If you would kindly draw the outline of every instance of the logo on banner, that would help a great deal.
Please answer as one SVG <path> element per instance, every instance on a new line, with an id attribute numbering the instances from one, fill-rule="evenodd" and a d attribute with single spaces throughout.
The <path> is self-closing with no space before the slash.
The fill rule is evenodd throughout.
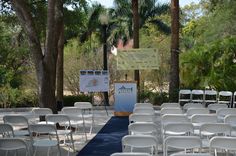
<path id="1" fill-rule="evenodd" d="M 120 94 L 124 93 L 124 94 L 128 93 L 132 93 L 133 92 L 133 88 L 131 87 L 132 88 L 127 88 L 124 86 L 120 87 L 118 90 L 119 95 Z"/>

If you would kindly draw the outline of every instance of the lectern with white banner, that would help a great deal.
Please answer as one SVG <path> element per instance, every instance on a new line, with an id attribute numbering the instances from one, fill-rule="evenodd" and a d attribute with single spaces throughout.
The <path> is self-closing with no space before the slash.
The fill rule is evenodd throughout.
<path id="1" fill-rule="evenodd" d="M 115 82 L 115 94 L 114 115 L 117 116 L 127 116 L 133 112 L 133 110 L 134 106 L 137 101 L 137 86 L 136 82 L 132 81 L 126 81 L 124 82 Z"/>

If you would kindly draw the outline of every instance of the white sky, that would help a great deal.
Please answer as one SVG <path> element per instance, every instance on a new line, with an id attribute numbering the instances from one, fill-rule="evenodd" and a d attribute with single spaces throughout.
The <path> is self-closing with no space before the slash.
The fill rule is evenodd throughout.
<path id="1" fill-rule="evenodd" d="M 90 0 L 94 2 L 95 1 L 96 1 L 101 4 L 107 7 L 112 7 L 113 5 L 113 0 Z M 199 0 L 179 0 L 180 5 L 181 7 L 191 3 L 191 2 L 198 3 L 201 1 Z M 172 1 L 170 0 L 159 0 L 159 1 L 164 3 Z"/>

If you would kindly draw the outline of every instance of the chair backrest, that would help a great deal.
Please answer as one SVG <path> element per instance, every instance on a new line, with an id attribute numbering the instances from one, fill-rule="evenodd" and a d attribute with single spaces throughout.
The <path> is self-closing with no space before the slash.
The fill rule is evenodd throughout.
<path id="1" fill-rule="evenodd" d="M 209 110 L 206 108 L 191 108 L 187 109 L 187 110 L 186 114 L 187 112 L 187 116 L 191 117 L 192 115 L 199 114 L 209 114 Z"/>
<path id="2" fill-rule="evenodd" d="M 26 155 L 30 155 L 30 153 L 27 145 L 25 141 L 21 139 L 17 138 L 0 138 L 0 150 L 4 150 L 8 151 L 12 150 L 25 149 L 26 151 Z"/>
<path id="3" fill-rule="evenodd" d="M 229 105 L 229 107 L 232 101 L 232 99 L 233 93 L 230 91 L 220 91 L 219 94 L 219 98 L 218 103 L 225 103 Z"/>
<path id="4" fill-rule="evenodd" d="M 80 110 L 78 107 L 63 107 L 62 109 L 62 113 L 67 115 L 70 116 L 81 116 L 82 114 L 81 108 Z"/>
<path id="5" fill-rule="evenodd" d="M 137 107 L 139 108 L 134 108 L 133 113 L 136 114 L 145 114 L 154 115 L 155 113 L 154 109 L 150 107 Z"/>
<path id="6" fill-rule="evenodd" d="M 167 115 L 163 115 L 161 118 L 162 125 L 165 125 L 171 123 L 188 123 L 190 122 L 186 115 L 180 114 L 165 114 Z"/>
<path id="7" fill-rule="evenodd" d="M 157 135 L 157 125 L 153 123 L 131 123 L 128 127 L 129 134 L 132 135 L 144 134 L 144 135 L 146 134 L 151 135 L 155 135 L 153 136 Z"/>
<path id="8" fill-rule="evenodd" d="M 202 90 L 192 90 L 191 95 L 191 101 L 194 102 L 203 102 L 204 98 L 204 91 Z"/>
<path id="9" fill-rule="evenodd" d="M 216 135 L 221 134 L 227 135 L 231 135 L 231 128 L 230 124 L 222 123 L 205 123 L 201 125 L 200 128 L 200 136 L 204 135 L 206 131 L 208 133 L 206 134 L 211 133 L 212 133 Z"/>
<path id="10" fill-rule="evenodd" d="M 149 107 L 153 108 L 153 104 L 149 103 L 136 103 L 134 107 L 134 108 L 141 107 Z"/>
<path id="11" fill-rule="evenodd" d="M 191 90 L 187 89 L 181 89 L 179 92 L 179 103 L 183 101 L 185 102 L 189 102 L 191 99 Z"/>
<path id="12" fill-rule="evenodd" d="M 10 124 L 2 123 L 0 125 L 0 135 L 2 135 L 2 137 L 14 137 L 14 133 L 13 128 Z"/>
<path id="13" fill-rule="evenodd" d="M 114 153 L 109 156 L 152 156 L 148 153 L 142 153 L 130 152 L 126 153 L 128 152 L 124 152 L 120 153 Z"/>
<path id="14" fill-rule="evenodd" d="M 129 149 L 127 147 L 131 148 L 130 152 L 135 152 L 135 148 L 136 149 L 142 148 L 141 149 L 147 148 L 146 154 L 147 153 L 152 153 L 152 155 L 158 154 L 157 153 L 157 149 L 158 151 L 157 145 L 158 147 L 158 141 L 156 137 L 147 135 L 127 135 L 122 138 L 122 146 L 123 152 L 129 152 L 125 150 Z"/>
<path id="15" fill-rule="evenodd" d="M 33 125 L 29 125 L 29 129 L 31 133 L 35 132 L 36 133 L 40 133 L 38 134 L 42 133 L 46 133 L 44 134 L 48 133 L 52 133 L 52 132 L 57 134 L 57 130 L 55 125 L 49 124 L 31 124 Z"/>
<path id="16" fill-rule="evenodd" d="M 204 108 L 203 104 L 199 103 L 187 103 L 183 106 L 183 110 L 186 110 L 192 108 Z"/>
<path id="17" fill-rule="evenodd" d="M 236 137 L 220 136 L 216 136 L 210 139 L 210 152 L 214 149 L 232 150 L 235 151 L 236 149 Z"/>
<path id="18" fill-rule="evenodd" d="M 233 114 L 229 115 L 226 115 L 224 119 L 224 123 L 228 123 L 229 124 L 233 127 L 235 127 L 236 125 L 236 114 L 232 115 Z"/>
<path id="19" fill-rule="evenodd" d="M 218 122 L 216 114 L 196 114 L 191 117 L 191 122 L 194 123 L 217 123 Z"/>
<path id="20" fill-rule="evenodd" d="M 215 101 L 216 103 L 217 99 L 217 91 L 213 90 L 205 90 L 204 93 L 204 101 L 206 102 L 211 101 Z"/>
<path id="21" fill-rule="evenodd" d="M 222 109 L 218 109 L 216 112 L 217 116 L 219 120 L 223 120 L 226 115 L 232 115 L 230 114 L 235 115 L 236 113 L 236 108 L 220 108 Z"/>
<path id="22" fill-rule="evenodd" d="M 226 104 L 212 103 L 214 104 L 209 104 L 208 107 L 209 110 L 212 111 L 217 111 L 219 109 L 224 108 L 228 108 L 228 105 Z"/>
<path id="23" fill-rule="evenodd" d="M 74 107 L 77 107 L 81 109 L 92 109 L 92 104 L 89 102 L 75 102 L 74 105 Z"/>
<path id="24" fill-rule="evenodd" d="M 185 150 L 186 149 L 190 149 L 197 148 L 201 150 L 202 146 L 202 142 L 200 138 L 201 137 L 195 136 L 168 136 L 164 141 L 164 146 L 163 153 L 164 151 L 164 156 L 167 156 L 168 147 L 173 147 L 179 149 Z"/>
<path id="25" fill-rule="evenodd" d="M 45 116 L 47 117 L 45 117 L 47 124 L 48 122 L 51 123 L 55 123 L 56 125 L 56 123 L 65 125 L 70 126 L 71 124 L 70 123 L 70 119 L 67 115 L 63 114 L 52 114 L 50 115 L 51 114 Z"/>
<path id="26" fill-rule="evenodd" d="M 168 123 L 170 124 L 166 124 L 163 129 L 163 133 L 165 134 L 167 132 L 182 133 L 189 135 L 189 134 L 193 134 L 194 132 L 194 127 L 192 123 Z"/>
<path id="27" fill-rule="evenodd" d="M 129 117 L 129 123 L 144 122 L 154 122 L 154 116 L 153 115 L 141 114 L 131 114 Z"/>
<path id="28" fill-rule="evenodd" d="M 28 119 L 25 117 L 21 115 L 7 115 L 3 116 L 3 119 L 4 123 L 7 123 L 11 125 L 12 127 L 13 125 L 13 129 L 17 127 L 28 127 L 29 123 L 28 124 Z"/>
<path id="29" fill-rule="evenodd" d="M 44 116 L 48 114 L 53 114 L 52 110 L 49 108 L 33 108 L 32 111 L 36 116 Z"/>
<path id="30" fill-rule="evenodd" d="M 170 114 L 183 114 L 183 113 L 182 109 L 181 109 L 177 107 L 172 107 L 174 108 L 162 108 L 160 112 L 161 115 Z"/>
<path id="31" fill-rule="evenodd" d="M 160 106 L 162 110 L 162 108 L 180 108 L 180 104 L 178 103 L 164 103 Z"/>

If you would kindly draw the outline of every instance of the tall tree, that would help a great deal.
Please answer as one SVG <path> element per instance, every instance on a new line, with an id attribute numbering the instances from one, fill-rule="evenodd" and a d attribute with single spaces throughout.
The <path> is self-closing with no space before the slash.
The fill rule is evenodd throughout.
<path id="1" fill-rule="evenodd" d="M 170 101 L 175 102 L 177 102 L 178 98 L 179 82 L 179 0 L 171 0 L 171 52 L 170 75 L 169 91 L 169 95 Z"/>
<path id="2" fill-rule="evenodd" d="M 21 24 L 24 29 L 29 41 L 30 52 L 31 51 L 33 55 L 36 72 L 38 81 L 39 103 L 39 107 L 47 107 L 52 109 L 54 113 L 57 111 L 56 106 L 55 90 L 56 88 L 56 69 L 58 49 L 58 43 L 60 36 L 63 24 L 63 14 L 62 7 L 63 3 L 62 0 L 52 0 L 48 1 L 47 8 L 47 15 L 46 38 L 46 42 L 44 47 L 41 47 L 40 37 L 36 30 L 35 22 L 33 18 L 33 15 L 31 11 L 29 1 L 23 0 L 11 0 L 12 5 L 19 20 Z"/>
<path id="3" fill-rule="evenodd" d="M 138 0 L 132 0 L 132 4 L 133 20 L 133 44 L 134 42 L 133 47 L 134 48 L 139 48 L 139 19 L 138 4 Z M 139 102 L 140 88 L 140 75 L 139 70 L 135 70 L 134 73 L 134 78 L 137 83 L 138 96 L 138 100 Z"/>

